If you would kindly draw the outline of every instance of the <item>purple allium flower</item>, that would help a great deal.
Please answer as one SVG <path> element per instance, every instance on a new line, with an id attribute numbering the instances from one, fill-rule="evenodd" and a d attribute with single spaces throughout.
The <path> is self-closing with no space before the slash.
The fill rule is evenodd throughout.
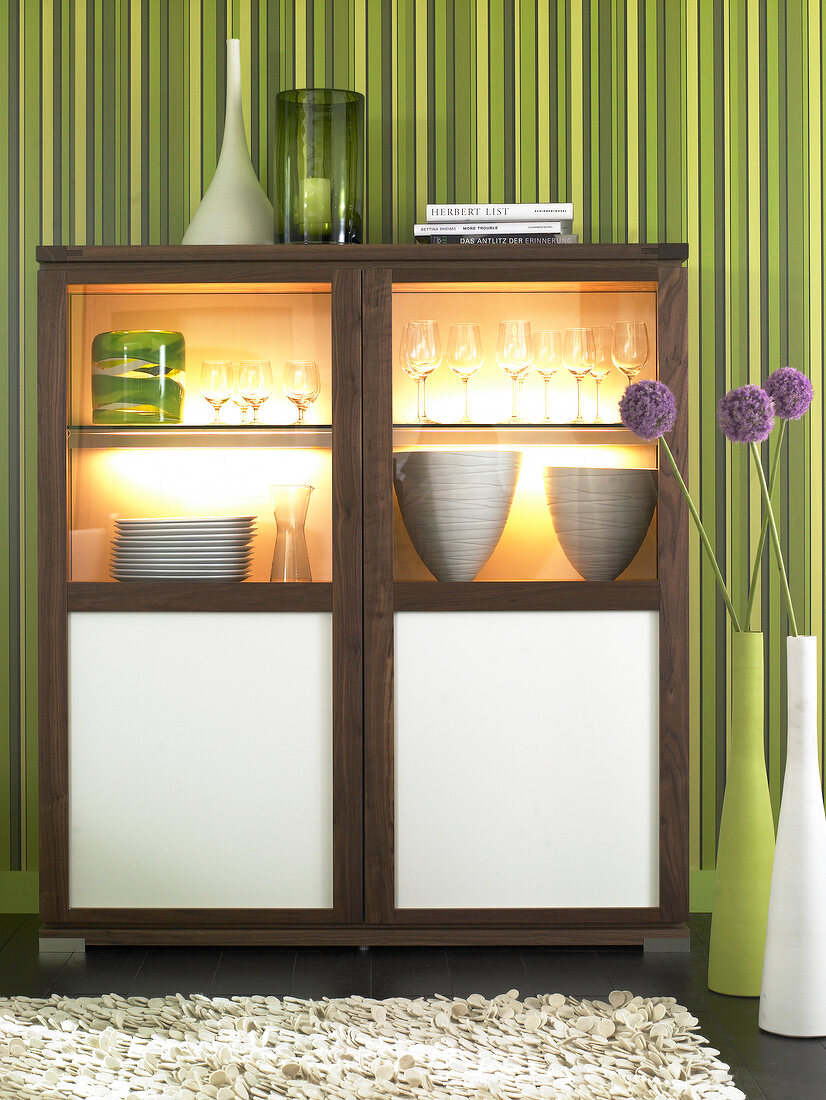
<path id="1" fill-rule="evenodd" d="M 677 413 L 676 401 L 674 395 L 664 383 L 651 380 L 643 380 L 627 386 L 619 403 L 619 410 L 622 423 L 639 437 L 645 440 L 652 440 L 658 438 L 673 427 Z"/>
<path id="2" fill-rule="evenodd" d="M 748 384 L 730 391 L 717 403 L 717 415 L 719 426 L 728 439 L 734 442 L 755 443 L 764 441 L 770 434 L 774 425 L 774 406 L 770 395 L 757 385 Z"/>
<path id="3" fill-rule="evenodd" d="M 784 420 L 799 419 L 807 412 L 813 399 L 813 384 L 800 370 L 787 366 L 775 370 L 764 383 L 763 389 L 772 399 L 776 416 Z"/>

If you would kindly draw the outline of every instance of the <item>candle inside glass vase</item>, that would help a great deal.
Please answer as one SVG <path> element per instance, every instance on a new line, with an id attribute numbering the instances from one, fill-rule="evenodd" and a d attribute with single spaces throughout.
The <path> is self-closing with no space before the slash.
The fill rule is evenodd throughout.
<path id="1" fill-rule="evenodd" d="M 323 177 L 308 177 L 301 180 L 303 198 L 302 207 L 305 236 L 325 239 L 329 238 L 331 219 L 331 180 Z"/>

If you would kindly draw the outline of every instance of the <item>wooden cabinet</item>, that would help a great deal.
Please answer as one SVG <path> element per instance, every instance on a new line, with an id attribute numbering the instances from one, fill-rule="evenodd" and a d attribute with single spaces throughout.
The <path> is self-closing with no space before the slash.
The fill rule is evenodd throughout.
<path id="1" fill-rule="evenodd" d="M 44 935 L 85 937 L 88 942 L 345 943 L 631 943 L 686 934 L 688 827 L 686 518 L 673 477 L 658 479 L 655 518 L 632 561 L 616 580 L 582 580 L 556 533 L 542 487 L 547 470 L 594 467 L 657 469 L 657 448 L 630 435 L 618 422 L 617 402 L 626 380 L 612 368 L 600 387 L 601 423 L 595 423 L 594 385 L 583 384 L 582 423 L 574 424 L 576 387 L 564 363 L 545 386 L 535 373 L 514 384 L 525 421 L 511 423 L 511 381 L 496 359 L 498 322 L 517 317 L 547 331 L 645 321 L 651 351 L 639 377 L 659 377 L 675 391 L 681 411 L 671 442 L 679 463 L 685 461 L 686 292 L 682 245 L 530 247 L 408 246 L 41 248 L 39 341 L 41 914 Z M 394 469 L 405 451 L 482 457 L 506 451 L 518 456 L 518 483 L 475 579 L 442 579 L 394 493 Z M 112 580 L 109 561 L 117 523 L 125 517 L 256 516 L 256 532 L 247 580 Z M 91 342 L 100 332 L 177 330 L 186 342 L 182 422 L 95 424 Z M 468 384 L 470 423 L 462 423 L 462 382 L 445 360 L 426 382 L 429 424 L 418 421 L 417 386 L 399 357 L 404 326 L 423 317 L 436 322 L 445 353 L 452 322 L 478 324 L 484 355 Z M 198 387 L 202 361 L 270 359 L 276 382 L 258 424 L 240 424 L 240 410 L 227 403 L 217 427 Z M 269 486 L 313 484 L 306 534 L 313 580 L 282 584 L 269 581 L 275 531 Z M 288 358 L 317 361 L 322 386 L 301 427 L 281 389 L 281 369 Z"/>

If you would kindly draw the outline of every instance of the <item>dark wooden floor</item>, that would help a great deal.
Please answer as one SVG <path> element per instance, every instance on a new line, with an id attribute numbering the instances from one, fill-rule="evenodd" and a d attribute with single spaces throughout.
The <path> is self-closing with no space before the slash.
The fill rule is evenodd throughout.
<path id="1" fill-rule="evenodd" d="M 326 949 L 88 948 L 86 953 L 39 955 L 37 917 L 0 915 L 0 996 L 95 995 L 112 992 L 124 995 L 164 995 L 177 992 L 227 996 L 258 993 L 315 997 L 358 994 L 377 997 L 480 993 L 490 996 L 516 987 L 523 996 L 555 991 L 578 997 L 605 997 L 612 988 L 629 989 L 640 995 L 673 995 L 700 1019 L 701 1031 L 732 1068 L 736 1082 L 750 1100 L 822 1100 L 826 1097 L 826 1040 L 790 1040 L 761 1033 L 757 1027 L 757 1000 L 717 996 L 706 989 L 708 917 L 692 919 L 692 952 L 644 955 L 640 949 L 466 948 L 440 950 L 420 948 Z"/>

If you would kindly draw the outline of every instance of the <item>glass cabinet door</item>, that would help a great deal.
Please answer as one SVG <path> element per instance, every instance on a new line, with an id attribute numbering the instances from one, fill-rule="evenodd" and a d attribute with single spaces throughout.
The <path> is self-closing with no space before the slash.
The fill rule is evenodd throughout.
<path id="1" fill-rule="evenodd" d="M 178 284 L 169 286 L 70 285 L 69 290 L 70 362 L 69 458 L 70 468 L 70 580 L 93 582 L 161 579 L 332 581 L 332 389 L 331 296 L 330 284 Z"/>
<path id="2" fill-rule="evenodd" d="M 43 379 L 65 411 L 63 439 L 43 445 L 42 464 L 67 480 L 63 506 L 57 499 L 43 525 L 65 531 L 65 553 L 53 562 L 67 582 L 58 633 L 43 646 L 54 646 L 68 687 L 68 708 L 44 724 L 67 768 L 52 792 L 68 847 L 65 858 L 47 861 L 45 921 L 78 925 L 95 921 L 99 913 L 153 927 L 216 925 L 229 911 L 252 910 L 245 923 L 341 922 L 361 917 L 361 817 L 351 795 L 361 770 L 361 696 L 349 687 L 361 674 L 361 353 L 358 335 L 359 279 L 333 271 L 314 281 L 232 282 L 232 266 L 221 265 L 227 281 L 145 281 L 125 263 L 123 282 L 107 282 L 88 264 L 79 264 L 59 283 L 66 355 L 43 363 Z"/>
<path id="3" fill-rule="evenodd" d="M 379 488 L 368 530 L 365 602 L 381 625 L 367 631 L 367 676 L 377 660 L 393 694 L 367 707 L 368 782 L 381 791 L 366 819 L 368 912 L 377 920 L 396 924 L 525 923 L 615 918 L 621 921 L 653 919 L 660 907 L 660 619 L 657 446 L 637 439 L 620 422 L 618 402 L 630 380 L 659 378 L 661 316 L 657 279 L 535 282 L 518 279 L 449 282 L 436 266 L 419 268 L 415 282 L 400 271 L 374 273 L 368 293 L 383 301 L 383 326 L 370 343 L 365 378 L 365 431 L 378 433 L 377 449 L 392 467 Z M 615 826 L 620 791 L 623 819 L 637 840 L 632 850 Z"/>
<path id="4" fill-rule="evenodd" d="M 640 442 L 621 426 L 617 404 L 629 377 L 654 378 L 657 371 L 656 286 L 642 282 L 609 291 L 599 284 L 480 283 L 394 283 L 392 292 L 394 504 L 394 573 L 396 581 L 499 581 L 651 579 L 656 577 L 656 446 Z M 632 504 L 624 516 L 610 506 L 625 495 Z M 624 544 L 611 555 L 604 543 L 609 540 Z M 582 514 L 588 496 L 591 511 Z"/>

